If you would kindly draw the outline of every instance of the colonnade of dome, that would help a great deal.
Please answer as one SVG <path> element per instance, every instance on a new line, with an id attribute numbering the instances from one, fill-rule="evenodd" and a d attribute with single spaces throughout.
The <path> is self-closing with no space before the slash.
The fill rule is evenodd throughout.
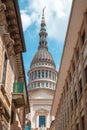
<path id="1" fill-rule="evenodd" d="M 44 78 L 51 80 L 56 81 L 56 72 L 54 70 L 50 70 L 46 69 L 45 71 L 45 69 L 41 69 L 41 71 L 39 68 L 38 70 L 34 70 L 30 72 L 29 76 L 30 78 L 29 77 L 29 82 L 30 82 L 37 79 L 46 79 Z"/>
<path id="2" fill-rule="evenodd" d="M 32 90 L 33 88 L 33 90 L 37 88 L 45 88 L 55 90 L 55 85 L 57 78 L 57 73 L 54 69 L 50 69 L 45 67 L 43 68 L 44 67 L 40 68 L 37 69 L 37 66 L 36 69 L 35 67 L 33 71 L 33 69 L 29 71 L 28 75 L 29 73 L 29 90 Z"/>

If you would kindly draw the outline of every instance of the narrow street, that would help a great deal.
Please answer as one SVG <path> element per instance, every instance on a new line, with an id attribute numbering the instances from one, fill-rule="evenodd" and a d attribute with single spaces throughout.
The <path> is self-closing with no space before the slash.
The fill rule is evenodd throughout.
<path id="1" fill-rule="evenodd" d="M 0 0 L 0 130 L 87 130 L 87 0 L 53 0 L 34 0 Z"/>

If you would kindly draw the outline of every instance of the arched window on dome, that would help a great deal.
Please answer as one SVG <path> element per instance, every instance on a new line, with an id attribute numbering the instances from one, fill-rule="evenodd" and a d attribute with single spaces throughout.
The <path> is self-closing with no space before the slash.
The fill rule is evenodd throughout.
<path id="1" fill-rule="evenodd" d="M 40 71 L 38 71 L 38 78 L 40 78 Z"/>
<path id="2" fill-rule="evenodd" d="M 55 82 L 57 80 L 56 77 L 56 72 L 55 75 Z"/>
<path id="3" fill-rule="evenodd" d="M 31 75 L 32 77 L 32 81 L 33 79 L 33 71 Z"/>
<path id="4" fill-rule="evenodd" d="M 30 82 L 31 80 L 31 75 L 30 73 L 29 80 Z"/>
<path id="5" fill-rule="evenodd" d="M 35 80 L 37 77 L 37 72 L 35 70 Z"/>
<path id="6" fill-rule="evenodd" d="M 52 78 L 54 81 L 54 72 L 52 72 Z"/>
<path id="7" fill-rule="evenodd" d="M 51 78 L 51 71 L 49 71 L 49 78 Z"/>
<path id="8" fill-rule="evenodd" d="M 48 76 L 48 71 L 46 69 L 46 79 Z"/>
<path id="9" fill-rule="evenodd" d="M 42 70 L 42 78 L 44 78 L 44 70 Z"/>

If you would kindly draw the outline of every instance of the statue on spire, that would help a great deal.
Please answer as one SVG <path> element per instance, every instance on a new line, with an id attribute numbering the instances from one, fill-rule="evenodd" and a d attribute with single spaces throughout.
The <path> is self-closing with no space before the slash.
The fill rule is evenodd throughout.
<path id="1" fill-rule="evenodd" d="M 43 16 L 44 14 L 44 13 L 46 6 L 45 6 L 42 11 L 43 11 Z"/>

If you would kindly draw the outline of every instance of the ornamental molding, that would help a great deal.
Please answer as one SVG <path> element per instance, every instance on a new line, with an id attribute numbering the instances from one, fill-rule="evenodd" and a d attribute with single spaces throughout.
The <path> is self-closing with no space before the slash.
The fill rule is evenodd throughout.
<path id="1" fill-rule="evenodd" d="M 0 26 L 7 25 L 6 22 L 5 12 L 6 8 L 5 4 L 1 3 L 0 6 Z"/>
<path id="2" fill-rule="evenodd" d="M 15 54 L 14 49 L 14 40 L 12 39 L 11 38 L 9 33 L 5 33 L 4 36 L 4 40 L 6 49 L 8 56 L 14 55 Z"/>
<path id="3" fill-rule="evenodd" d="M 36 113 L 37 117 L 39 115 L 46 115 L 47 116 L 49 112 L 50 111 L 48 111 L 44 109 L 39 109 L 41 110 L 37 110 Z"/>

